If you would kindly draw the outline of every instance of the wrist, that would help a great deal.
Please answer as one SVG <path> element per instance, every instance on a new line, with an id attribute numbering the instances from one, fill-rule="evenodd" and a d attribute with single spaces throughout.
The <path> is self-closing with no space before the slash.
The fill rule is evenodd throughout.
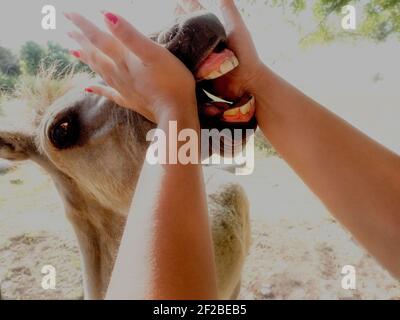
<path id="1" fill-rule="evenodd" d="M 157 122 L 159 127 L 163 127 L 168 126 L 169 122 L 174 121 L 178 124 L 178 129 L 184 129 L 189 128 L 193 129 L 197 131 L 200 129 L 199 120 L 197 110 L 197 106 L 195 102 L 191 102 L 191 103 L 179 105 L 174 105 L 164 106 L 163 110 L 160 114 L 160 116 Z"/>
<path id="2" fill-rule="evenodd" d="M 252 81 L 252 93 L 256 95 L 262 93 L 265 89 L 265 85 L 270 82 L 274 75 L 273 71 L 267 67 L 264 63 L 261 63 L 259 67 L 257 68 L 257 72 Z"/>
<path id="3" fill-rule="evenodd" d="M 251 91 L 254 96 L 256 100 L 257 105 L 257 109 L 265 109 L 270 105 L 271 99 L 274 95 L 278 85 L 279 85 L 279 77 L 269 68 L 264 64 L 262 64 L 257 75 L 256 81 L 254 81 L 254 86 Z"/>
<path id="4" fill-rule="evenodd" d="M 191 106 L 192 110 L 196 110 L 196 113 L 180 112 L 181 108 L 165 108 L 166 110 L 160 116 L 157 129 L 162 131 L 166 139 L 164 145 L 166 149 L 162 152 L 169 160 L 164 164 L 184 164 L 184 161 L 189 160 L 186 158 L 181 162 L 180 148 L 183 146 L 187 147 L 190 146 L 190 155 L 191 161 L 195 160 L 193 164 L 197 164 L 201 163 L 201 159 L 199 157 L 201 153 L 200 144 L 200 126 L 197 111 L 197 106 Z M 195 150 L 197 150 L 196 154 L 192 153 Z M 188 157 L 187 153 L 185 157 Z"/>

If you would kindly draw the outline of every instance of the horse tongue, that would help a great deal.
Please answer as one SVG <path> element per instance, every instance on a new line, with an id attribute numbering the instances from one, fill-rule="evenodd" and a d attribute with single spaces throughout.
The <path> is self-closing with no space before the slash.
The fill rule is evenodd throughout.
<path id="1" fill-rule="evenodd" d="M 228 49 L 224 49 L 223 51 L 217 53 L 215 52 L 211 53 L 209 57 L 201 64 L 196 73 L 196 78 L 199 80 L 210 80 L 215 79 L 231 71 L 237 67 L 239 63 L 235 55 L 232 51 Z"/>
<path id="2" fill-rule="evenodd" d="M 229 105 L 227 103 L 221 102 L 211 102 L 205 104 L 202 111 L 205 116 L 213 118 L 216 117 L 220 117 L 225 111 L 229 109 Z"/>

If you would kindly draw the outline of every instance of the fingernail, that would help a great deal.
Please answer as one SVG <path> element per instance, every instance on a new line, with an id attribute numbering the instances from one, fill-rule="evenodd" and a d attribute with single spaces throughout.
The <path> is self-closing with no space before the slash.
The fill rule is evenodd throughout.
<path id="1" fill-rule="evenodd" d="M 70 54 L 77 58 L 80 58 L 81 56 L 80 52 L 76 50 L 70 50 Z"/>
<path id="2" fill-rule="evenodd" d="M 118 20 L 118 17 L 115 15 L 109 12 L 105 12 L 107 13 L 104 13 L 104 15 L 107 19 L 108 21 L 114 25 L 117 24 Z"/>
<path id="3" fill-rule="evenodd" d="M 93 89 L 89 88 L 85 88 L 85 92 L 89 93 L 93 93 L 94 92 Z"/>

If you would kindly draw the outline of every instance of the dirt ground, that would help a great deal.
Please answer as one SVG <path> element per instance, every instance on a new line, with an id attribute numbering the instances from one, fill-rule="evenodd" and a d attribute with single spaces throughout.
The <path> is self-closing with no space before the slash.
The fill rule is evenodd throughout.
<path id="1" fill-rule="evenodd" d="M 278 157 L 258 157 L 255 172 L 252 176 L 238 178 L 247 191 L 251 204 L 252 228 L 252 246 L 243 274 L 243 284 L 241 295 L 242 299 L 400 299 L 400 283 L 394 279 L 360 248 L 347 232 L 345 232 L 313 195 Z M 49 177 L 31 163 L 24 163 L 8 170 L 4 163 L 0 163 L 0 290 L 2 299 L 83 299 L 79 255 L 72 229 L 63 216 L 61 203 Z M 41 288 L 42 275 L 41 270 L 44 265 L 53 265 L 57 271 L 56 290 L 45 290 Z M 341 272 L 344 265 L 353 265 L 356 269 L 357 290 L 344 290 L 341 286 L 342 276 Z"/>

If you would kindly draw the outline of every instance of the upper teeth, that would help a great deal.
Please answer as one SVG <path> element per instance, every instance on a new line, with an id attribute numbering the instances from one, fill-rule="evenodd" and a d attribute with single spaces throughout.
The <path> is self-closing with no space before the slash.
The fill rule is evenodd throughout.
<path id="1" fill-rule="evenodd" d="M 233 56 L 222 63 L 219 69 L 212 72 L 207 76 L 206 75 L 205 80 L 212 80 L 220 77 L 228 73 L 234 69 L 239 65 L 239 63 L 238 59 L 234 56 Z"/>
<path id="2" fill-rule="evenodd" d="M 221 77 L 219 76 L 223 76 L 222 75 L 220 71 L 213 71 L 213 72 L 209 74 L 209 75 L 205 77 L 205 80 L 211 80 Z"/>
<path id="3" fill-rule="evenodd" d="M 229 72 L 234 68 L 233 64 L 230 60 L 226 60 L 220 67 L 220 72 L 223 74 L 225 74 Z"/>
<path id="4" fill-rule="evenodd" d="M 231 61 L 233 65 L 234 69 L 235 68 L 239 66 L 239 62 L 237 58 L 236 57 L 235 55 L 234 57 L 232 57 Z"/>

